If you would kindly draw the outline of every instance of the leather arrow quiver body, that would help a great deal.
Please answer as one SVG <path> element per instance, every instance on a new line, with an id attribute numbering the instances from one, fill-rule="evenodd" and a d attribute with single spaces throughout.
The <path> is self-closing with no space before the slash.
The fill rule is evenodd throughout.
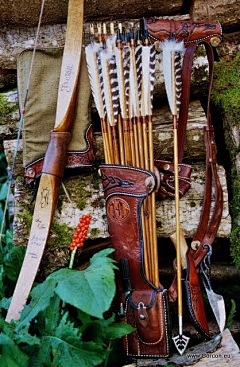
<path id="1" fill-rule="evenodd" d="M 116 274 L 117 280 L 117 299 L 120 319 L 134 327 L 136 331 L 129 335 L 123 337 L 124 349 L 127 355 L 141 357 L 161 357 L 169 355 L 171 334 L 170 327 L 170 322 L 168 312 L 168 298 L 167 291 L 161 285 L 157 288 L 146 279 L 143 262 L 144 261 L 143 238 L 141 219 L 141 207 L 145 198 L 151 193 L 155 186 L 156 180 L 154 174 L 149 171 L 138 168 L 116 165 L 103 165 L 100 169 L 106 201 L 106 207 L 111 243 L 115 250 L 114 255 L 120 269 Z"/>
<path id="2" fill-rule="evenodd" d="M 198 45 L 202 44 L 206 51 L 209 67 L 209 89 L 207 109 L 207 125 L 204 129 L 204 139 L 206 150 L 206 162 L 205 185 L 204 200 L 200 222 L 191 247 L 188 251 L 187 256 L 188 267 L 183 271 L 183 284 L 185 291 L 186 305 L 192 322 L 196 329 L 205 337 L 209 337 L 209 332 L 205 314 L 198 274 L 196 269 L 201 263 L 210 251 L 218 229 L 221 219 L 223 207 L 223 201 L 222 190 L 217 171 L 216 148 L 214 137 L 214 131 L 211 120 L 210 101 L 210 97 L 213 79 L 213 63 L 214 59 L 212 45 L 216 46 L 220 43 L 222 35 L 222 30 L 219 22 L 204 22 L 165 20 L 154 18 L 151 18 L 142 20 L 142 28 L 147 29 L 150 42 L 155 43 L 161 50 L 161 42 L 170 38 L 171 33 L 177 41 L 183 41 L 186 49 L 182 63 L 182 82 L 181 101 L 179 114 L 178 131 L 178 149 L 179 171 L 180 197 L 187 192 L 191 185 L 190 182 L 191 167 L 182 163 L 187 122 L 190 94 L 191 72 L 194 54 Z M 174 196 L 174 179 L 172 167 L 172 163 L 164 161 L 156 161 L 155 164 L 158 168 L 164 182 L 161 187 L 159 196 L 162 198 Z M 177 297 L 177 283 L 175 278 L 169 290 L 169 300 L 173 302 Z M 212 186 L 214 186 L 215 192 L 215 206 L 212 214 L 210 217 L 210 211 L 212 191 Z"/>

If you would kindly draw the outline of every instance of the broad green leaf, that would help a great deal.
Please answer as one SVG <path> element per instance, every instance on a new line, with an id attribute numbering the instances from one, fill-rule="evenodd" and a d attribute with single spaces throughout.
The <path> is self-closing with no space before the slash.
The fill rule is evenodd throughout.
<path id="1" fill-rule="evenodd" d="M 83 324 L 80 328 L 80 330 L 83 334 L 84 340 L 92 340 L 99 344 L 103 344 L 103 343 L 108 345 L 110 341 L 115 339 L 120 338 L 125 335 L 132 333 L 135 329 L 129 325 L 125 323 L 119 322 L 120 323 L 115 322 L 115 314 L 111 318 L 104 320 L 106 319 L 92 320 L 89 316 L 84 318 L 84 313 L 79 313 L 78 316 Z"/>
<path id="2" fill-rule="evenodd" d="M 122 322 L 118 322 L 120 323 L 114 323 L 110 325 L 106 328 L 104 327 L 102 328 L 103 336 L 106 340 L 108 340 L 120 338 L 135 331 L 135 327 L 134 329 L 132 326 Z"/>
<path id="3" fill-rule="evenodd" d="M 50 356 L 54 357 L 53 358 L 53 362 L 49 365 L 52 367 L 64 367 L 68 366 L 75 367 L 88 367 L 97 366 L 105 359 L 106 355 L 106 351 L 100 346 L 92 342 L 88 343 L 81 341 L 81 335 L 78 328 L 76 328 L 72 322 L 68 321 L 68 313 L 65 313 L 60 321 L 58 326 L 55 329 L 50 335 L 43 336 L 42 343 L 44 350 L 45 355 L 44 356 L 40 350 L 39 357 L 45 363 L 50 360 Z M 49 346 L 52 346 L 50 351 Z"/>
<path id="4" fill-rule="evenodd" d="M 31 301 L 29 305 L 25 306 L 21 314 L 21 318 L 20 319 L 17 326 L 17 330 L 19 330 L 23 327 L 31 322 L 39 313 L 47 308 L 49 304 L 51 299 L 54 295 L 54 291 L 56 284 L 56 282 L 52 279 L 48 278 L 47 280 L 33 288 L 33 289 L 30 295 L 31 295 Z"/>
<path id="5" fill-rule="evenodd" d="M 108 310 L 110 306 L 116 291 L 115 283 L 114 270 L 116 267 L 113 260 L 107 256 L 114 251 L 111 249 L 106 249 L 94 255 L 90 261 L 90 266 L 86 269 L 82 271 L 78 271 L 70 269 L 62 269 L 49 276 L 58 283 L 55 291 L 62 300 L 70 304 L 92 316 L 102 318 L 104 312 Z"/>
<path id="6" fill-rule="evenodd" d="M 28 365 L 29 357 L 12 341 L 10 337 L 4 334 L 0 334 L 0 343 L 1 347 L 0 356 L 0 366 L 3 367 L 27 367 Z"/>

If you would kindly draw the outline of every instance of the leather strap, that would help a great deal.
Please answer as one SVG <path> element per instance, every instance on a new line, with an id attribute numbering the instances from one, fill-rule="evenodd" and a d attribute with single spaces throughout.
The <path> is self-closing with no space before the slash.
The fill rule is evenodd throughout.
<path id="1" fill-rule="evenodd" d="M 222 190 L 217 171 L 216 164 L 216 146 L 214 140 L 214 131 L 211 119 L 210 98 L 213 80 L 213 65 L 214 59 L 212 46 L 208 43 L 202 43 L 205 47 L 207 55 L 209 67 L 209 88 L 207 108 L 207 127 L 204 128 L 204 138 L 206 150 L 206 160 L 205 187 L 204 200 L 201 217 L 198 229 L 193 241 L 199 241 L 199 246 L 197 251 L 191 249 L 193 256 L 195 267 L 199 264 L 208 251 L 208 247 L 204 247 L 204 243 L 212 244 L 216 235 L 221 220 L 223 205 L 223 197 Z M 178 133 L 179 161 L 182 161 L 186 130 L 190 93 L 191 71 L 193 56 L 197 46 L 197 44 L 190 44 L 187 48 L 184 58 L 183 65 L 182 97 L 178 129 Z M 211 218 L 210 217 L 211 198 L 212 190 L 212 180 L 215 190 L 215 208 Z"/>
<path id="2" fill-rule="evenodd" d="M 223 196 L 222 189 L 217 171 L 216 148 L 214 140 L 214 131 L 211 118 L 210 98 L 213 80 L 213 66 L 214 59 L 212 47 L 209 43 L 203 43 L 205 47 L 207 55 L 209 67 L 209 88 L 207 108 L 207 125 L 204 129 L 204 139 L 206 150 L 206 162 L 204 199 L 201 217 L 197 231 L 193 241 L 197 241 L 198 246 L 196 250 L 192 248 L 189 251 L 193 259 L 196 268 L 209 251 L 207 244 L 213 244 L 221 220 L 223 207 Z M 191 71 L 194 53 L 198 44 L 193 43 L 186 46 L 186 50 L 183 61 L 182 82 L 182 92 L 181 105 L 179 114 L 178 135 L 179 158 L 179 162 L 182 162 L 186 131 L 190 94 Z M 175 300 L 177 296 L 176 285 L 175 278 L 169 289 L 169 297 L 171 301 Z M 212 194 L 212 186 L 214 186 L 215 192 L 215 203 L 214 210 L 210 219 L 211 200 Z"/>

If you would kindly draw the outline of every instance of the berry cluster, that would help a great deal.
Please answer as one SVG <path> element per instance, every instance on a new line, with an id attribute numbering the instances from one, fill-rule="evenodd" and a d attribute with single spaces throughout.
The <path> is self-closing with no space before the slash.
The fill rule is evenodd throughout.
<path id="1" fill-rule="evenodd" d="M 92 216 L 88 214 L 89 215 L 83 215 L 79 220 L 78 226 L 77 227 L 76 232 L 75 232 L 70 245 L 70 250 L 72 251 L 76 248 L 81 248 L 83 247 L 83 243 L 87 235 L 88 230 L 90 222 L 92 218 Z"/>

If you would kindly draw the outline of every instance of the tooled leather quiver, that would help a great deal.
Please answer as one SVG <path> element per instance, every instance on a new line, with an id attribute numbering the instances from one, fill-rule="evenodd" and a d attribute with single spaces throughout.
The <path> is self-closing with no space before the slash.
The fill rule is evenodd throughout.
<path id="1" fill-rule="evenodd" d="M 167 356 L 170 351 L 170 323 L 168 311 L 168 298 L 166 290 L 160 283 L 158 289 L 146 279 L 144 267 L 143 235 L 141 221 L 141 207 L 145 198 L 153 191 L 156 184 L 155 175 L 151 172 L 143 169 L 116 165 L 104 165 L 100 167 L 106 203 L 106 208 L 110 235 L 113 248 L 115 249 L 114 256 L 119 266 L 120 271 L 116 273 L 117 281 L 117 299 L 120 319 L 133 327 L 137 330 L 131 334 L 124 337 L 123 341 L 125 353 L 129 356 L 144 357 L 160 357 Z"/>

